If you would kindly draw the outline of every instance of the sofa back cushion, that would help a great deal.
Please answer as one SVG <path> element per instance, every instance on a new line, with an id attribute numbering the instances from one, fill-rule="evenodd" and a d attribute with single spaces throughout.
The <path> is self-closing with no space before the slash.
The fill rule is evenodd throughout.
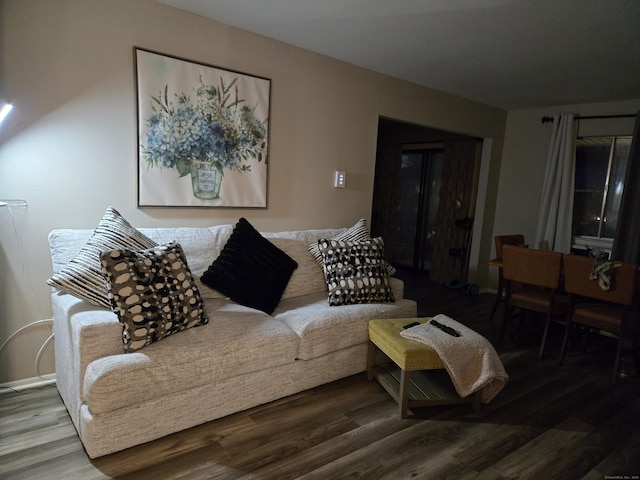
<path id="1" fill-rule="evenodd" d="M 326 235 L 331 237 L 340 233 L 346 229 L 314 229 L 310 230 L 275 232 L 267 232 L 261 234 L 286 253 L 298 263 L 298 267 L 294 272 L 281 298 L 286 299 L 321 292 L 326 292 L 327 287 L 322 266 L 318 264 L 308 249 L 309 244 L 317 241 Z"/>
<path id="2" fill-rule="evenodd" d="M 200 277 L 220 254 L 233 230 L 233 224 L 206 227 L 138 228 L 139 231 L 160 245 L 174 241 L 180 244 L 185 254 L 189 266 L 202 297 L 206 299 L 224 298 L 223 294 L 201 283 Z M 295 260 L 299 266 L 294 272 L 283 294 L 283 299 L 296 297 L 326 291 L 326 284 L 322 268 L 314 259 L 308 250 L 308 245 L 324 238 L 332 238 L 347 230 L 345 227 L 335 229 L 312 229 L 295 231 L 265 232 L 261 234 Z M 52 231 L 49 236 L 53 271 L 58 272 L 71 260 L 86 243 L 93 231 L 89 229 L 58 229 Z"/>
<path id="3" fill-rule="evenodd" d="M 282 299 L 292 298 L 312 293 L 321 292 L 327 289 L 325 284 L 323 270 L 309 253 L 307 243 L 302 240 L 275 237 L 269 239 L 274 245 L 289 255 L 298 264 L 298 268 L 294 271 L 282 296 Z"/>

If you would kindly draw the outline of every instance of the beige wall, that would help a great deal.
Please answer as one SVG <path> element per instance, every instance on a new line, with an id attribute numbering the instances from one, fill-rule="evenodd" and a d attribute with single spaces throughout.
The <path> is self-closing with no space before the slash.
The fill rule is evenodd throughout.
<path id="1" fill-rule="evenodd" d="M 49 291 L 44 281 L 52 274 L 46 234 L 54 228 L 94 228 L 108 205 L 112 205 L 136 226 L 201 226 L 234 222 L 243 215 L 262 230 L 275 230 L 346 226 L 370 215 L 378 119 L 379 115 L 494 140 L 485 169 L 498 169 L 506 115 L 505 111 L 406 83 L 145 0 L 2 0 L 0 4 L 0 97 L 14 102 L 15 110 L 0 131 L 0 199 L 25 199 L 29 207 L 0 208 L 0 341 L 31 321 L 51 317 Z M 268 210 L 136 208 L 136 151 L 133 60 L 133 47 L 137 46 L 272 79 Z M 33 377 L 35 355 L 50 331 L 36 326 L 21 333 L 0 353 L 0 383 Z M 348 172 L 347 189 L 333 189 L 332 176 L 336 168 Z M 43 355 L 41 373 L 53 372 L 53 353 L 51 347 Z M 496 187 L 495 181 L 487 190 L 486 208 L 492 218 Z"/>

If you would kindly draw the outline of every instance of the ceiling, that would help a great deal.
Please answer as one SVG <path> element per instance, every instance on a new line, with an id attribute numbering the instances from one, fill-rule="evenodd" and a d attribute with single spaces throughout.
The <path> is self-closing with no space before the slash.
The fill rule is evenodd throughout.
<path id="1" fill-rule="evenodd" d="M 583 103 L 593 103 L 640 98 L 640 0 L 291 0 L 157 0 L 162 3 L 233 26 L 372 70 L 504 109 L 513 110 Z"/>

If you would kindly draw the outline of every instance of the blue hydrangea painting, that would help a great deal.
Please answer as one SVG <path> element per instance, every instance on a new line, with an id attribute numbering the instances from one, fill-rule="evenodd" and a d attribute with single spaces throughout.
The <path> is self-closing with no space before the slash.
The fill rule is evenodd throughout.
<path id="1" fill-rule="evenodd" d="M 138 99 L 138 165 L 139 181 L 138 202 L 140 206 L 266 207 L 267 195 L 268 126 L 270 80 L 201 64 L 136 48 Z"/>

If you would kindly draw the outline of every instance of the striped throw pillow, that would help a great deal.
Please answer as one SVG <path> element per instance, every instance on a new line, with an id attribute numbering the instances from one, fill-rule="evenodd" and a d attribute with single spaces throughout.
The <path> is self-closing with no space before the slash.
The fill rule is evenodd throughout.
<path id="1" fill-rule="evenodd" d="M 104 251 L 119 249 L 140 250 L 156 247 L 157 243 L 145 236 L 132 226 L 112 207 L 108 207 L 103 217 L 88 241 L 77 254 L 60 272 L 56 273 L 48 280 L 47 284 L 59 290 L 77 297 L 91 304 L 111 309 L 108 292 L 102 272 L 101 255 Z"/>

